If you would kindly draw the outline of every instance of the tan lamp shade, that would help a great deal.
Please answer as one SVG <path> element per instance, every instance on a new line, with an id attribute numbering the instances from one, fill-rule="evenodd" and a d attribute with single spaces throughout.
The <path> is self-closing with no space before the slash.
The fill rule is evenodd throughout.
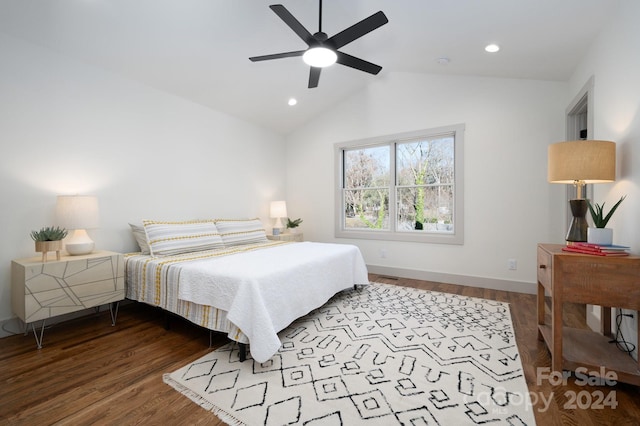
<path id="1" fill-rule="evenodd" d="M 583 183 L 602 183 L 615 181 L 616 149 L 614 142 L 597 140 L 579 140 L 555 143 L 548 146 L 548 181 L 554 183 L 563 183 L 570 184 L 578 182 Z"/>

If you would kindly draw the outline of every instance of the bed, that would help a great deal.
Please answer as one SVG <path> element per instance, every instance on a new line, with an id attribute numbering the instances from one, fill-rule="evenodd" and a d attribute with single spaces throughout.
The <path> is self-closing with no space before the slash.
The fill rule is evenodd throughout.
<path id="1" fill-rule="evenodd" d="M 229 338 L 241 344 L 241 350 L 248 344 L 253 359 L 261 363 L 269 359 L 281 348 L 277 333 L 296 319 L 321 306 L 339 291 L 369 283 L 366 266 L 358 247 L 348 244 L 269 241 L 259 219 L 176 222 L 144 221 L 142 227 L 131 225 L 142 252 L 126 254 L 125 259 L 127 298 L 159 307 L 210 330 L 226 333 Z"/>

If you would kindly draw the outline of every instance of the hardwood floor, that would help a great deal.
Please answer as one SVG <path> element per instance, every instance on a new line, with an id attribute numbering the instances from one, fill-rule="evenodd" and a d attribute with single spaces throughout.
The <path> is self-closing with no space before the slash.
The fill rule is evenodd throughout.
<path id="1" fill-rule="evenodd" d="M 208 332 L 185 321 L 173 320 L 170 330 L 164 330 L 164 316 L 157 309 L 141 304 L 133 303 L 121 307 L 116 326 L 111 328 L 108 311 L 59 324 L 45 331 L 43 350 L 36 350 L 33 335 L 18 335 L 0 339 L 0 425 L 88 424 L 149 425 L 220 425 L 224 424 L 213 414 L 199 407 L 163 382 L 162 376 L 210 352 Z M 534 403 L 533 408 L 538 425 L 640 425 L 640 387 L 619 383 L 614 386 L 580 386 L 572 376 L 564 386 L 553 380 L 537 380 L 537 369 L 550 367 L 549 353 L 537 337 L 535 296 L 508 292 L 406 279 L 397 279 L 372 275 L 370 280 L 393 284 L 509 302 L 518 345 L 530 394 Z M 566 311 L 564 319 L 567 324 L 584 327 L 584 306 L 572 305 Z M 214 334 L 214 348 L 228 341 L 222 334 Z M 595 404 L 601 395 L 610 399 L 601 401 L 602 410 Z M 612 402 L 617 402 L 617 407 L 611 408 Z"/>

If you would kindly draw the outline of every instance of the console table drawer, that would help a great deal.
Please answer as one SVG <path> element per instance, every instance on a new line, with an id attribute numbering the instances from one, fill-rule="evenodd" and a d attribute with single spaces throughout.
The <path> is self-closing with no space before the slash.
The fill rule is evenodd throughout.
<path id="1" fill-rule="evenodd" d="M 575 303 L 580 303 L 612 307 L 623 307 L 627 309 L 640 310 L 640 264 L 629 257 L 614 258 L 610 257 L 600 257 L 584 255 L 566 255 L 556 257 L 554 266 L 558 279 L 562 279 L 562 297 Z"/>
<path id="2" fill-rule="evenodd" d="M 538 246 L 537 255 L 537 279 L 540 284 L 544 286 L 547 290 L 551 291 L 552 287 L 552 278 L 553 256 L 548 252 L 539 247 Z"/>

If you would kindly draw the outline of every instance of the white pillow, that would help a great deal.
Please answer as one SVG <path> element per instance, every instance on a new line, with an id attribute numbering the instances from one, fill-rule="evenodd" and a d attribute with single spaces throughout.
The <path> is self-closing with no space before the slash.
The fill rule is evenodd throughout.
<path id="1" fill-rule="evenodd" d="M 267 242 L 266 232 L 260 220 L 258 219 L 219 219 L 215 221 L 217 228 L 221 235 L 226 247 L 238 246 L 239 245 Z"/>
<path id="2" fill-rule="evenodd" d="M 149 255 L 150 253 L 149 244 L 148 246 L 145 230 L 143 226 L 136 225 L 129 223 L 134 237 L 139 247 L 142 254 Z"/>
<path id="3" fill-rule="evenodd" d="M 171 255 L 224 248 L 224 244 L 220 234 L 215 224 L 210 221 L 203 222 L 199 221 L 171 222 L 147 220 L 143 221 L 146 236 L 151 256 L 158 256 Z"/>

